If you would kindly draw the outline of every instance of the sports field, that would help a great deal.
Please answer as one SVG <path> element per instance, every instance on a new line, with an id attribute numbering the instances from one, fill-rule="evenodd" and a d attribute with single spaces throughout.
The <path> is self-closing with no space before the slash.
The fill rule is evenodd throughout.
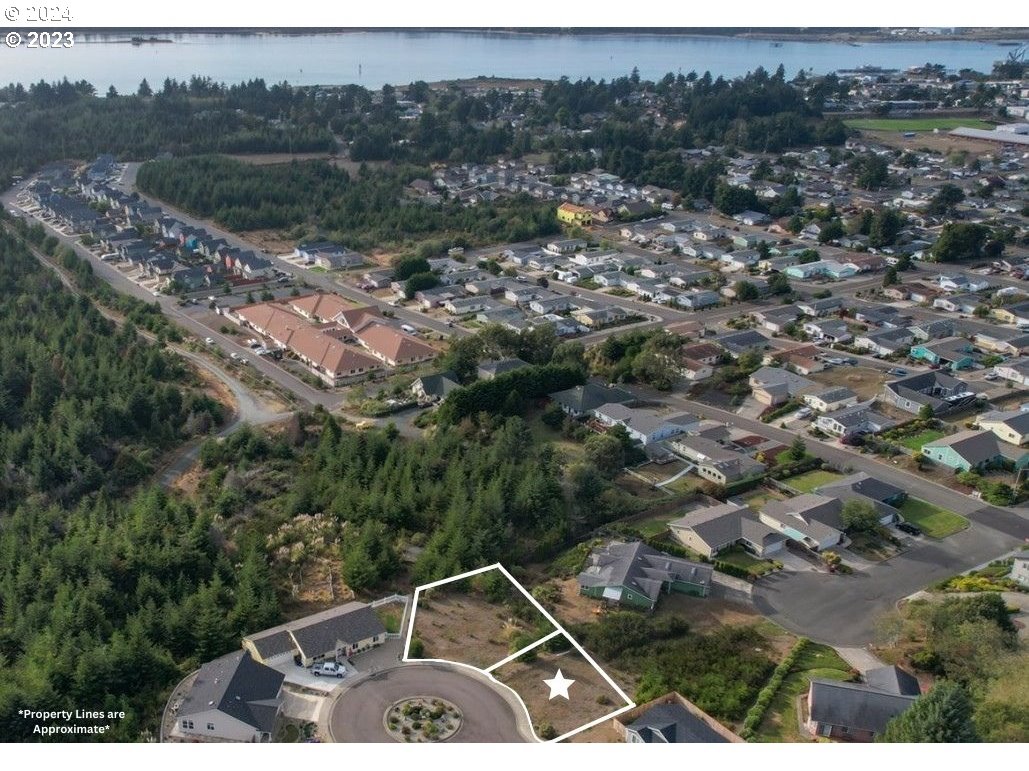
<path id="1" fill-rule="evenodd" d="M 870 119 L 852 119 L 843 121 L 845 125 L 858 130 L 877 131 L 897 131 L 901 132 L 920 131 L 930 131 L 934 129 L 947 130 L 962 127 L 992 130 L 994 125 L 978 119 L 962 118 L 940 118 L 892 118 Z"/>

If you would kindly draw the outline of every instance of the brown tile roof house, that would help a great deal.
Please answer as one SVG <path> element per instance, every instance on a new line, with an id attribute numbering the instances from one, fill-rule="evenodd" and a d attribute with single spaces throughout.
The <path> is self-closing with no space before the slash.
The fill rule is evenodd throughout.
<path id="1" fill-rule="evenodd" d="M 333 326 L 321 327 L 313 326 L 300 316 L 278 303 L 261 303 L 236 309 L 235 315 L 244 323 L 272 340 L 276 345 L 293 353 L 312 369 L 314 373 L 331 385 L 337 385 L 382 368 L 381 362 L 352 346 L 347 345 L 336 338 L 343 331 Z"/>
<path id="2" fill-rule="evenodd" d="M 720 347 L 710 343 L 699 343 L 682 347 L 681 354 L 684 358 L 696 360 L 709 365 L 716 364 L 723 352 Z"/>
<path id="3" fill-rule="evenodd" d="M 353 307 L 340 296 L 329 293 L 318 293 L 290 299 L 289 304 L 294 311 L 307 318 L 317 321 L 329 321 L 334 319 L 336 315 Z"/>
<path id="4" fill-rule="evenodd" d="M 364 326 L 375 321 L 381 321 L 383 318 L 378 308 L 374 306 L 363 306 L 355 308 L 348 308 L 342 310 L 332 317 L 334 321 L 355 332 Z"/>
<path id="5" fill-rule="evenodd" d="M 433 359 L 437 354 L 436 349 L 403 332 L 381 323 L 373 323 L 365 325 L 354 333 L 363 346 L 376 357 L 392 366 L 401 366 Z"/>

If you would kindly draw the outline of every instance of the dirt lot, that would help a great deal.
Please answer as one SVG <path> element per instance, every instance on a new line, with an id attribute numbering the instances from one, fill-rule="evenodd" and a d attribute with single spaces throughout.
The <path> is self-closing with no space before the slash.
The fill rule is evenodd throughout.
<path id="1" fill-rule="evenodd" d="M 535 625 L 514 617 L 503 605 L 491 603 L 479 594 L 452 592 L 441 594 L 438 590 L 421 594 L 416 607 L 414 634 L 424 643 L 424 657 L 442 659 L 468 664 L 484 669 L 511 655 L 512 638 L 519 634 L 525 636 L 522 646 L 555 630 L 542 616 L 539 622 L 546 627 L 540 634 Z"/>
<path id="2" fill-rule="evenodd" d="M 950 136 L 948 132 L 942 131 L 938 134 L 934 134 L 930 131 L 919 131 L 914 138 L 905 138 L 902 131 L 862 131 L 861 134 L 873 142 L 880 143 L 885 146 L 909 150 L 917 150 L 921 148 L 926 148 L 945 155 L 954 152 L 966 151 L 972 156 L 983 156 L 991 154 L 997 150 L 999 145 L 986 141 Z"/>
<path id="3" fill-rule="evenodd" d="M 879 394 L 886 379 L 885 375 L 874 368 L 857 366 L 853 367 L 847 366 L 845 367 L 835 367 L 810 375 L 810 379 L 827 386 L 844 386 L 849 388 L 857 394 L 861 400 L 866 400 L 874 397 Z"/>
<path id="4" fill-rule="evenodd" d="M 538 732 L 543 725 L 550 725 L 555 732 L 555 736 L 564 734 L 626 705 L 625 701 L 578 651 L 574 649 L 560 654 L 541 652 L 534 656 L 535 651 L 492 672 L 496 678 L 514 689 L 521 697 Z M 559 668 L 564 678 L 576 681 L 569 686 L 569 698 L 558 695 L 550 699 L 551 688 L 543 681 L 555 677 Z"/>

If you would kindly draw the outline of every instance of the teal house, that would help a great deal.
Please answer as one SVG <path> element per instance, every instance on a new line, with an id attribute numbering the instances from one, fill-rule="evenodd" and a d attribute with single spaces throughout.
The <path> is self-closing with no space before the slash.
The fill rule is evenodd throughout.
<path id="1" fill-rule="evenodd" d="M 992 432 L 984 431 L 968 430 L 924 444 L 922 448 L 922 454 L 934 462 L 959 471 L 980 470 L 988 466 L 1002 463 L 1004 458 L 996 437 Z"/>
<path id="2" fill-rule="evenodd" d="M 966 339 L 955 337 L 951 337 L 933 342 L 925 342 L 912 346 L 910 353 L 911 358 L 922 361 L 955 371 L 973 368 L 975 360 L 972 355 L 972 344 Z"/>
<path id="3" fill-rule="evenodd" d="M 710 593 L 712 566 L 676 558 L 652 548 L 641 542 L 628 543 L 615 541 L 593 550 L 586 566 L 578 577 L 581 594 L 597 599 L 647 610 L 653 609 L 661 595 L 675 592 L 704 597 Z"/>

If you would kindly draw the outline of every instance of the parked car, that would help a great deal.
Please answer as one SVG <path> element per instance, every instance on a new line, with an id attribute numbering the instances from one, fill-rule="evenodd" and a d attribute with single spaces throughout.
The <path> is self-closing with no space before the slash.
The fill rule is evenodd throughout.
<path id="1" fill-rule="evenodd" d="M 213 345 L 215 340 L 211 337 L 207 337 L 206 339 L 205 337 L 205 344 L 209 345 Z"/>
<path id="2" fill-rule="evenodd" d="M 1000 376 L 995 372 L 990 371 L 984 375 L 984 380 L 993 381 L 997 380 Z"/>
<path id="3" fill-rule="evenodd" d="M 897 528 L 903 532 L 912 535 L 917 536 L 922 534 L 922 530 L 917 526 L 908 522 L 902 522 L 897 524 Z"/>
<path id="4" fill-rule="evenodd" d="M 334 662 L 323 662 L 313 666 L 311 670 L 315 676 L 333 676 L 339 678 L 344 678 L 346 671 L 344 665 Z"/>
<path id="5" fill-rule="evenodd" d="M 812 413 L 812 409 L 809 407 L 803 407 L 796 412 L 796 417 L 801 418 L 809 417 Z"/>
<path id="6" fill-rule="evenodd" d="M 899 376 L 904 376 L 908 374 L 908 370 L 901 368 L 892 368 L 886 373 L 889 374 Z"/>
<path id="7" fill-rule="evenodd" d="M 229 357 L 233 360 L 238 360 L 241 358 L 239 354 L 235 352 L 231 352 Z"/>

